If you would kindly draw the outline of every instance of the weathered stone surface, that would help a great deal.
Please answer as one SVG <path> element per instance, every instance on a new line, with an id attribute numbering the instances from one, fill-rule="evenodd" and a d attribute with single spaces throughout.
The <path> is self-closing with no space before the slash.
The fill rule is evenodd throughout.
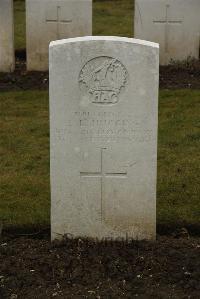
<path id="1" fill-rule="evenodd" d="M 200 23 L 200 0 L 136 0 L 135 5 L 135 15 L 134 34 L 135 38 L 138 38 L 155 42 L 160 43 L 160 64 L 163 65 L 170 63 L 171 60 L 185 60 L 190 56 L 195 58 L 199 58 Z"/>
<path id="2" fill-rule="evenodd" d="M 53 42 L 50 45 L 50 125 L 51 169 L 51 217 L 52 239 L 59 238 L 66 233 L 75 236 L 82 236 L 102 238 L 117 238 L 154 239 L 156 231 L 156 175 L 157 153 L 157 119 L 159 50 L 157 44 L 128 38 L 106 37 L 85 37 Z"/>
<path id="3" fill-rule="evenodd" d="M 14 49 L 14 43 L 13 22 L 13 1 L 11 0 L 1 0 L 0 3 L 0 72 L 10 72 L 14 71 L 15 66 Z"/>
<path id="4" fill-rule="evenodd" d="M 92 0 L 30 0 L 26 0 L 26 21 L 27 61 L 27 70 L 37 70 L 39 71 L 48 70 L 48 48 L 51 41 L 67 38 L 88 35 L 92 35 Z"/>

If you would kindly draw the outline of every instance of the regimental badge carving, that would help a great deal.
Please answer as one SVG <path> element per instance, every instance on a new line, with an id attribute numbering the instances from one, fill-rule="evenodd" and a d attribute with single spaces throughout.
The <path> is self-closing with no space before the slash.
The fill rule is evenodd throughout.
<path id="1" fill-rule="evenodd" d="M 102 57 L 97 57 L 87 62 L 82 69 L 79 76 L 79 83 L 81 91 L 85 94 L 89 95 L 92 103 L 99 104 L 114 104 L 118 102 L 120 93 L 122 92 L 126 85 L 128 80 L 128 73 L 126 69 L 122 63 L 118 60 L 114 58 L 105 56 L 100 56 Z"/>

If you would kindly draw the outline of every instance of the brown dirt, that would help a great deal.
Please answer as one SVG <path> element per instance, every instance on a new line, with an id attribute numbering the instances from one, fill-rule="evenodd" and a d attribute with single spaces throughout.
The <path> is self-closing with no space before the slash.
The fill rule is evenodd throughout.
<path id="1" fill-rule="evenodd" d="M 200 61 L 193 61 L 193 62 L 186 64 L 188 63 L 178 64 L 174 64 L 166 66 L 161 66 L 160 69 L 160 88 L 173 89 L 200 89 Z"/>
<path id="2" fill-rule="evenodd" d="M 186 233 L 185 238 L 159 236 L 156 242 L 132 242 L 128 243 L 112 242 L 105 242 L 97 243 L 90 240 L 74 239 L 66 239 L 62 242 L 55 242 L 51 244 L 47 235 L 41 239 L 22 237 L 15 238 L 7 235 L 0 240 L 0 299 L 8 298 L 12 299 L 17 298 L 39 298 L 43 299 L 48 298 L 94 298 L 98 299 L 103 298 L 107 299 L 128 298 L 200 298 L 200 238 L 189 237 Z"/>
<path id="3" fill-rule="evenodd" d="M 23 90 L 37 89 L 39 90 L 48 89 L 49 77 L 48 72 L 26 72 L 26 66 L 25 61 L 26 55 L 25 50 L 16 52 L 16 68 L 15 72 L 10 74 L 6 74 L 0 73 L 0 91 Z M 175 89 L 189 88 L 194 89 L 200 89 L 200 61 L 190 61 L 180 64 L 176 64 L 165 66 L 160 67 L 160 88 Z"/>
<path id="4" fill-rule="evenodd" d="M 26 67 L 25 60 L 26 56 L 24 51 L 19 51 L 17 52 L 16 63 L 16 67 L 15 72 L 11 73 L 0 73 L 0 92 L 3 91 L 28 90 L 32 90 L 36 89 L 39 90 L 43 90 L 48 89 L 48 87 L 49 77 L 48 72 L 28 72 L 26 71 Z"/>

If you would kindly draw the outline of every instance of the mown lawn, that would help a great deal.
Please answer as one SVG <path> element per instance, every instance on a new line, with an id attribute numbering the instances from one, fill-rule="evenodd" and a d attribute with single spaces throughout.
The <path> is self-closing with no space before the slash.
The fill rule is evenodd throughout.
<path id="1" fill-rule="evenodd" d="M 49 136 L 48 93 L 44 91 L 26 91 L 24 92 L 9 92 L 0 94 L 1 111 L 0 118 L 1 161 L 0 174 L 1 179 L 0 208 L 0 220 L 4 221 L 5 225 L 18 225 L 22 226 L 39 225 L 49 225 L 50 203 L 49 170 Z M 200 135 L 200 125 L 199 121 L 200 109 L 199 97 L 200 91 L 190 90 L 179 90 L 175 91 L 161 90 L 159 104 L 159 132 L 158 155 L 157 218 L 158 224 L 198 224 L 200 220 L 200 203 L 199 199 L 200 189 L 200 167 L 199 163 L 200 159 L 199 147 Z"/>
<path id="2" fill-rule="evenodd" d="M 1 162 L 0 175 L 1 179 L 0 198 L 0 218 L 8 224 L 33 224 L 48 223 L 49 219 L 49 137 L 48 114 L 48 96 L 47 92 L 42 92 L 33 91 L 29 92 L 17 92 L 5 93 L 0 95 L 0 118 L 1 122 L 0 126 L 1 158 Z"/>
<path id="3" fill-rule="evenodd" d="M 107 35 L 122 36 L 133 37 L 133 30 L 134 0 L 93 0 L 93 35 Z M 15 49 L 22 49 L 26 48 L 25 33 L 25 0 L 15 0 L 14 3 L 15 30 Z"/>

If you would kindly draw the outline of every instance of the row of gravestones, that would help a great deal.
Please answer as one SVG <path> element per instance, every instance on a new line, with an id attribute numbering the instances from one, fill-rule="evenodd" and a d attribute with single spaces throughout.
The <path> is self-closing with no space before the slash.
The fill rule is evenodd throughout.
<path id="1" fill-rule="evenodd" d="M 135 0 L 135 20 L 134 29 L 136 38 L 153 41 L 160 44 L 160 64 L 167 64 L 172 60 L 183 60 L 189 57 L 199 58 L 200 10 L 200 0 Z M 27 53 L 27 69 L 41 71 L 48 70 L 48 49 L 49 43 L 53 40 L 82 36 L 92 35 L 92 0 L 26 0 L 26 31 Z M 14 56 L 13 19 L 13 0 L 1 0 L 0 5 L 0 71 L 10 72 L 14 70 L 15 63 Z"/>
<path id="2" fill-rule="evenodd" d="M 101 239 L 112 238 L 155 239 L 156 233 L 156 192 L 158 101 L 159 55 L 159 44 L 130 38 L 110 37 L 95 37 L 90 36 L 54 41 L 50 44 L 49 68 L 50 72 L 50 166 L 51 188 L 51 229 L 52 239 L 60 238 L 64 235 L 71 235 L 77 237 L 91 237 Z M 46 21 L 52 21 L 53 17 L 49 17 Z M 60 13 L 57 9 L 57 18 Z"/>

